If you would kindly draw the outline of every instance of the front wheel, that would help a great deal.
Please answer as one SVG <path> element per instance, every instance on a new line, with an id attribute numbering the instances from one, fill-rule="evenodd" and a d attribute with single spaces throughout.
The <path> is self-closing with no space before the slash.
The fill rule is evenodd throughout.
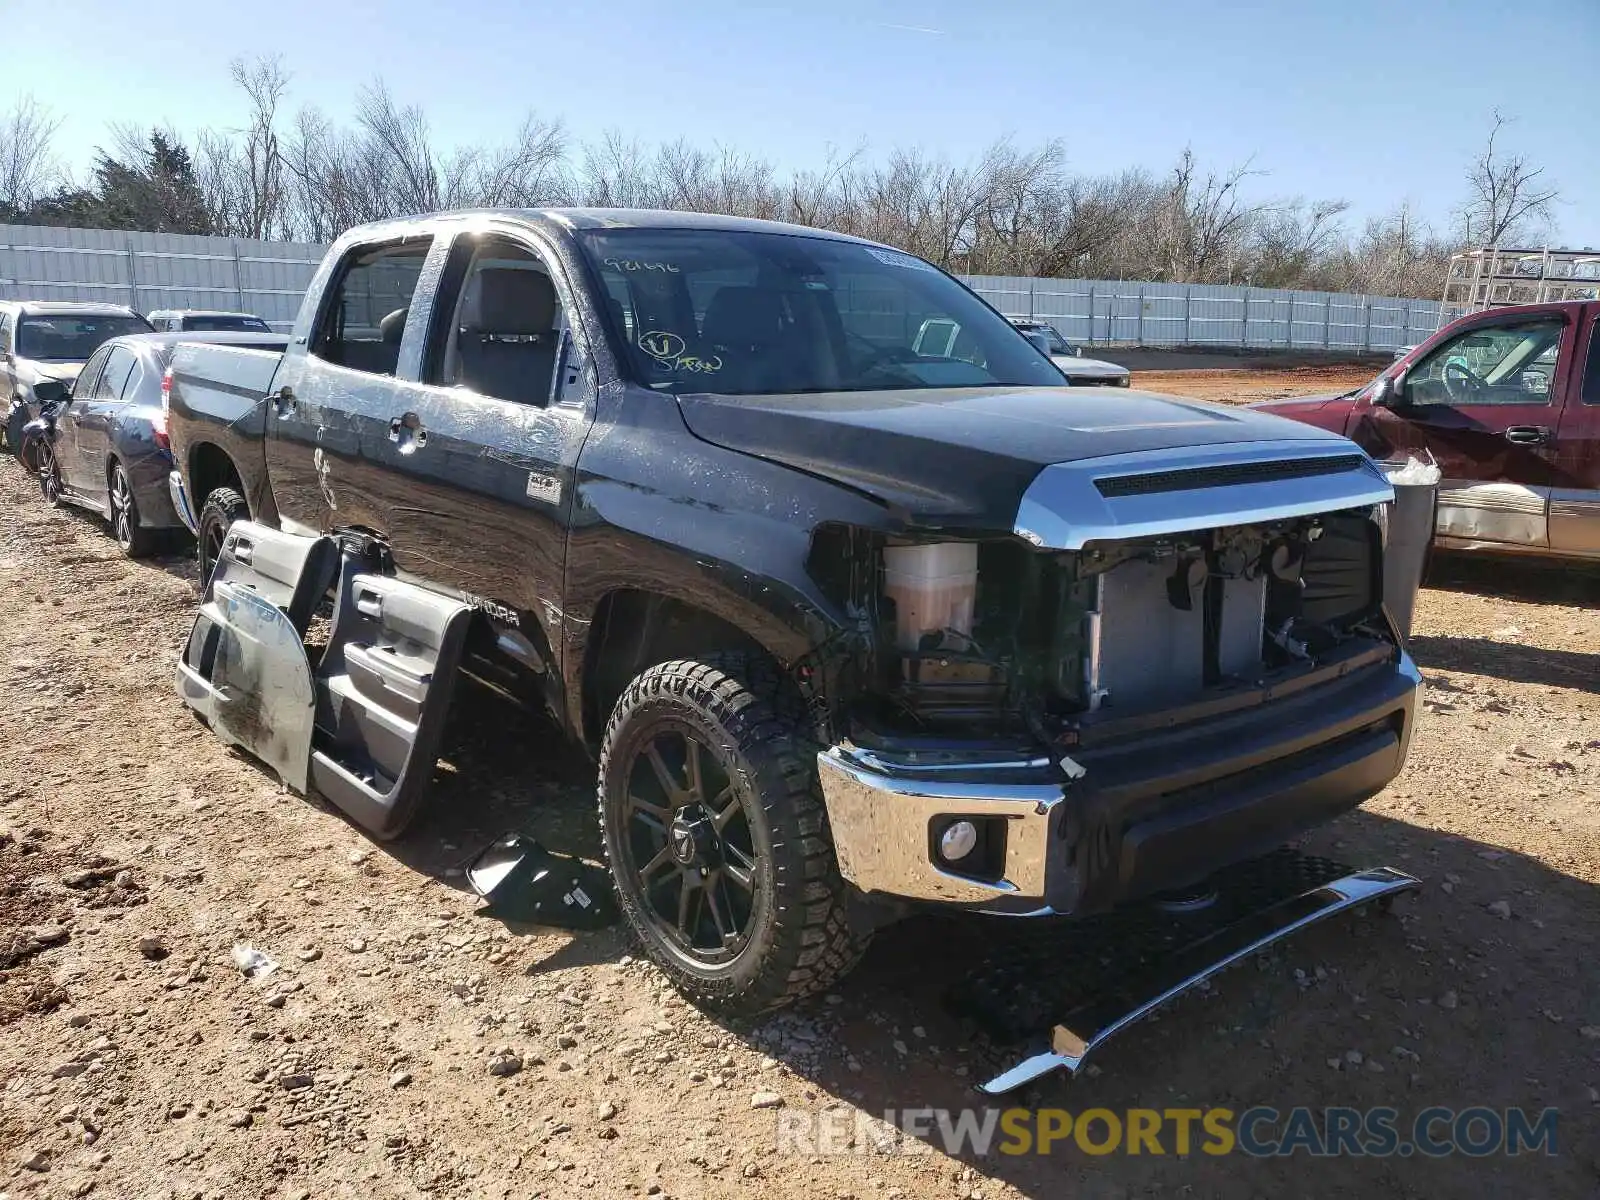
<path id="1" fill-rule="evenodd" d="M 33 449 L 35 466 L 38 475 L 42 497 L 51 508 L 61 508 L 63 485 L 59 464 L 56 458 L 53 445 L 47 440 L 42 440 Z"/>
<path id="2" fill-rule="evenodd" d="M 606 848 L 622 911 L 646 954 L 697 1004 L 731 1015 L 753 1015 L 780 1007 L 827 987 L 853 966 L 867 942 L 848 925 L 846 886 L 838 873 L 814 764 L 797 722 L 782 718 L 778 672 L 763 660 L 732 656 L 704 662 L 676 661 L 652 667 L 633 681 L 615 706 L 603 738 L 599 775 L 599 807 Z"/>

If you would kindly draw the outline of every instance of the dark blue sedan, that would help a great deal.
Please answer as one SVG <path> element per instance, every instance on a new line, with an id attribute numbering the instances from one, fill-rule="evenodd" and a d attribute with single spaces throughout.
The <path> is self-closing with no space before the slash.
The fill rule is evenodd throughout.
<path id="1" fill-rule="evenodd" d="M 188 534 L 170 498 L 168 481 L 173 462 L 167 442 L 163 379 L 178 343 L 200 342 L 282 351 L 287 345 L 286 335 L 234 332 L 127 335 L 105 342 L 85 364 L 73 386 L 70 399 L 58 408 L 49 450 L 38 462 L 44 496 L 52 504 L 70 503 L 95 511 L 109 521 L 113 535 L 127 556 L 138 557 L 151 553 L 172 536 Z"/>

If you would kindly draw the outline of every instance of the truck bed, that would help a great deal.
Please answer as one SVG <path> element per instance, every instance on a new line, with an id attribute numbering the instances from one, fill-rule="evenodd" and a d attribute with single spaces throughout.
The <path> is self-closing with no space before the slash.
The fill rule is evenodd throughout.
<path id="1" fill-rule="evenodd" d="M 266 420 L 266 400 L 282 357 L 282 352 L 203 344 L 183 344 L 177 350 L 171 364 L 171 386 L 167 398 L 168 432 L 174 456 L 189 488 L 191 502 L 197 510 L 205 501 L 204 471 L 197 471 L 197 452 L 209 445 L 225 453 L 237 472 L 254 511 L 259 488 L 263 485 L 262 457 Z"/>

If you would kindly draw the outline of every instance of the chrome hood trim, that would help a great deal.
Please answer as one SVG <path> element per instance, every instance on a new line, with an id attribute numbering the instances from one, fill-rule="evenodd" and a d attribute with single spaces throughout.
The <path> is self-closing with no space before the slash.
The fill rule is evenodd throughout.
<path id="1" fill-rule="evenodd" d="M 1041 549 L 1081 550 L 1090 542 L 1139 538 L 1285 519 L 1392 502 L 1394 493 L 1380 469 L 1350 441 L 1322 438 L 1182 447 L 1058 463 L 1043 469 L 1024 492 L 1013 531 Z M 1241 482 L 1112 496 L 1103 495 L 1097 481 L 1174 472 L 1298 460 L 1356 457 L 1360 461 L 1348 468 L 1294 478 Z"/>

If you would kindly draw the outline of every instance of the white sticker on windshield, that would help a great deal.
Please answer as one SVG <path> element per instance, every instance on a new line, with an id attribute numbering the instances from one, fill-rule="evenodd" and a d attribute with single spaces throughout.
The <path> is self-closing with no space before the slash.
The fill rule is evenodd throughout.
<path id="1" fill-rule="evenodd" d="M 888 265 L 934 273 L 938 273 L 937 268 L 913 256 L 897 252 L 868 247 L 868 253 L 880 261 Z"/>

